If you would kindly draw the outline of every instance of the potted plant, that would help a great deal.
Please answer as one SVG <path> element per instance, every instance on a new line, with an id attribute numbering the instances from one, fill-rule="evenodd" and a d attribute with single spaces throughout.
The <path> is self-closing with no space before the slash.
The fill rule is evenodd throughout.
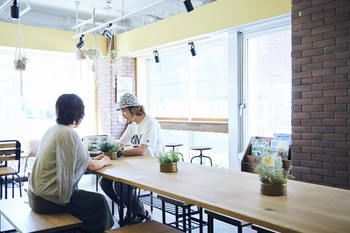
<path id="1" fill-rule="evenodd" d="M 119 148 L 117 144 L 117 143 L 112 142 L 108 141 L 98 144 L 100 149 L 105 155 L 110 157 L 110 159 L 115 160 L 117 157 L 117 152 Z"/>
<path id="2" fill-rule="evenodd" d="M 282 158 L 279 156 L 267 155 L 262 157 L 262 158 L 255 170 L 258 174 L 260 178 L 261 184 L 261 193 L 265 195 L 275 196 L 286 195 L 287 189 L 286 183 L 288 178 L 291 178 L 290 171 L 290 167 L 288 170 L 284 170 L 283 167 Z"/>
<path id="3" fill-rule="evenodd" d="M 180 157 L 178 153 L 174 151 L 169 151 L 165 153 L 158 156 L 157 155 L 160 165 L 160 172 L 167 172 L 165 173 L 177 172 L 177 163 L 180 159 Z"/>

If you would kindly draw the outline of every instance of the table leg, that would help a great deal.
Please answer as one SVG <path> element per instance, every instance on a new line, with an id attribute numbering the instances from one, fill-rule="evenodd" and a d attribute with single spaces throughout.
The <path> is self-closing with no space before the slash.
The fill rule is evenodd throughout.
<path id="1" fill-rule="evenodd" d="M 123 205 L 124 201 L 123 188 L 123 183 L 119 183 L 120 187 L 120 202 L 118 210 L 119 212 L 119 219 L 120 225 L 121 227 L 125 225 L 124 214 L 124 203 Z"/>

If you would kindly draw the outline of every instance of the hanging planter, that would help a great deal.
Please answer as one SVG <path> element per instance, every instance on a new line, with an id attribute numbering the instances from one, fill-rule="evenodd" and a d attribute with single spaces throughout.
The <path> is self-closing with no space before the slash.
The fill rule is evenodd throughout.
<path id="1" fill-rule="evenodd" d="M 14 62 L 15 70 L 22 71 L 26 69 L 27 61 L 28 60 L 25 55 L 25 52 L 23 46 L 22 34 L 20 20 L 18 20 L 16 38 L 16 45 L 15 54 L 15 58 Z"/>
<path id="2" fill-rule="evenodd" d="M 20 20 L 18 20 L 16 38 L 16 46 L 15 53 L 14 66 L 15 70 L 20 72 L 20 94 L 22 98 L 23 96 L 23 82 L 22 71 L 26 70 L 26 67 L 28 59 L 26 58 L 25 53 L 23 46 L 23 42 L 22 37 L 23 39 L 21 28 Z"/>
<path id="3" fill-rule="evenodd" d="M 24 71 L 26 69 L 27 59 L 27 58 L 22 56 L 14 60 L 15 70 L 20 71 Z"/>

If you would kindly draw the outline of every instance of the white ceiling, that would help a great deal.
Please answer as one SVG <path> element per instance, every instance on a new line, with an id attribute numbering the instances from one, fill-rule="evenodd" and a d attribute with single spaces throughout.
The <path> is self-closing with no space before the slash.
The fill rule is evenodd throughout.
<path id="1" fill-rule="evenodd" d="M 26 24 L 73 31 L 72 27 L 76 24 L 76 10 L 78 4 L 78 10 L 79 20 L 90 19 L 95 8 L 95 19 L 97 23 L 103 23 L 137 11 L 157 2 L 159 3 L 150 8 L 137 13 L 119 22 L 114 32 L 118 33 L 130 30 L 187 11 L 182 0 L 121 0 L 28 0 L 31 7 L 30 11 L 21 17 L 21 23 Z M 11 22 L 10 9 L 8 8 L 0 13 L 0 21 Z M 195 9 L 199 7 L 216 0 L 191 0 Z M 26 5 L 26 0 L 18 0 L 21 9 L 24 9 Z M 81 31 L 91 28 L 94 25 L 86 25 Z M 1 6 L 7 0 L 0 0 Z"/>

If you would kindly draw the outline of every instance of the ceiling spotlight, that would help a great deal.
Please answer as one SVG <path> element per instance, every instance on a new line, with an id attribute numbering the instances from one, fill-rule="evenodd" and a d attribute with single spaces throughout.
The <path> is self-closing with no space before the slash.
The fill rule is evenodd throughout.
<path id="1" fill-rule="evenodd" d="M 186 0 L 183 2 L 187 11 L 188 12 L 192 12 L 190 11 L 194 10 L 191 0 Z"/>
<path id="2" fill-rule="evenodd" d="M 158 51 L 156 50 L 153 51 L 153 52 L 155 63 L 159 63 L 160 62 L 159 55 Z"/>
<path id="3" fill-rule="evenodd" d="M 76 45 L 77 48 L 80 49 L 84 46 L 85 43 L 83 39 L 84 35 L 85 34 L 81 35 L 79 41 Z"/>
<path id="4" fill-rule="evenodd" d="M 17 19 L 19 18 L 19 8 L 17 4 L 17 0 L 14 0 L 13 3 L 13 5 L 11 7 L 11 17 Z"/>
<path id="5" fill-rule="evenodd" d="M 104 36 L 109 40 L 111 40 L 113 36 L 111 32 L 111 28 L 109 28 L 113 25 L 112 24 L 111 22 L 103 32 L 102 35 Z"/>
<path id="6" fill-rule="evenodd" d="M 193 42 L 189 42 L 188 44 L 190 45 L 190 51 L 192 56 L 196 56 L 197 54 L 195 48 L 195 46 Z"/>

